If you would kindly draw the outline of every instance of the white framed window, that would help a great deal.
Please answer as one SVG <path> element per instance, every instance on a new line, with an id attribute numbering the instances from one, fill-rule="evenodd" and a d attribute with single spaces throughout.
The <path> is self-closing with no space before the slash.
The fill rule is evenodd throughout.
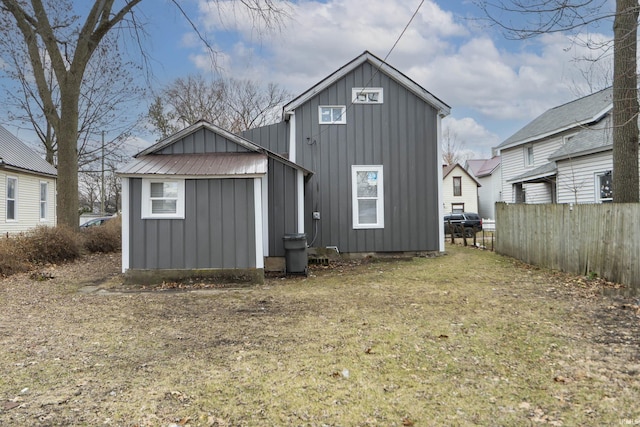
<path id="1" fill-rule="evenodd" d="M 612 174 L 611 170 L 606 172 L 596 173 L 595 176 L 595 186 L 596 202 L 602 203 L 611 202 L 613 201 Z"/>
<path id="2" fill-rule="evenodd" d="M 6 221 L 17 221 L 18 217 L 17 207 L 18 191 L 18 177 L 7 177 L 6 186 Z"/>
<path id="3" fill-rule="evenodd" d="M 47 211 L 48 205 L 47 207 L 48 197 L 48 183 L 40 180 L 40 198 L 39 202 L 40 214 L 40 221 L 47 221 Z"/>
<path id="4" fill-rule="evenodd" d="M 451 208 L 451 212 L 454 213 L 463 213 L 465 212 L 464 207 L 464 203 L 452 203 Z"/>
<path id="5" fill-rule="evenodd" d="M 141 215 L 143 219 L 160 219 L 164 218 L 171 219 L 184 219 L 185 215 L 185 184 L 184 180 L 170 179 L 165 180 L 157 179 L 142 179 L 142 186 Z"/>
<path id="6" fill-rule="evenodd" d="M 384 200 L 383 169 L 383 165 L 366 166 L 352 165 L 352 192 L 353 214 L 353 229 L 363 229 L 384 228 Z"/>
<path id="7" fill-rule="evenodd" d="M 346 124 L 346 106 L 319 106 L 319 124 Z"/>
<path id="8" fill-rule="evenodd" d="M 358 88 L 352 88 L 352 99 L 354 104 L 383 104 L 383 88 L 366 88 L 362 87 Z"/>
<path id="9" fill-rule="evenodd" d="M 534 158 L 533 145 L 528 145 L 524 147 L 524 160 L 525 166 L 533 166 L 534 164 Z"/>
<path id="10" fill-rule="evenodd" d="M 453 177 L 453 196 L 462 196 L 462 178 L 460 177 Z"/>

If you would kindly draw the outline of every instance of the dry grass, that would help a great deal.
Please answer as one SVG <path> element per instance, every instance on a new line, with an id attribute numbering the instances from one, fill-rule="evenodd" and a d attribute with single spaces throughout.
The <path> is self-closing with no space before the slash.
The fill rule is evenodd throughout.
<path id="1" fill-rule="evenodd" d="M 490 252 L 449 246 L 448 255 L 435 258 L 336 266 L 330 269 L 316 269 L 310 278 L 270 279 L 265 286 L 248 289 L 189 292 L 118 293 L 117 257 L 97 254 L 76 264 L 59 267 L 51 282 L 33 282 L 24 274 L 0 281 L 0 421 L 1 425 L 163 425 L 221 426 L 326 425 L 357 426 L 524 425 L 611 425 L 640 419 L 640 357 L 637 313 L 632 306 L 601 297 L 601 284 L 530 268 Z M 112 292 L 78 293 L 79 289 L 109 276 L 102 287 Z"/>

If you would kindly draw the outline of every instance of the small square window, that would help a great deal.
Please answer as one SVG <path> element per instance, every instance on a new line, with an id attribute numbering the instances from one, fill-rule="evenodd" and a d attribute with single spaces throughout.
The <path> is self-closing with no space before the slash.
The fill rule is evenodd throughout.
<path id="1" fill-rule="evenodd" d="M 346 124 L 346 106 L 319 106 L 319 124 Z"/>
<path id="2" fill-rule="evenodd" d="M 361 88 L 352 88 L 352 97 L 353 103 L 360 104 L 383 104 L 383 88 Z"/>
<path id="3" fill-rule="evenodd" d="M 184 218 L 184 208 L 185 204 L 184 193 L 184 180 L 143 180 L 142 185 L 142 218 Z"/>

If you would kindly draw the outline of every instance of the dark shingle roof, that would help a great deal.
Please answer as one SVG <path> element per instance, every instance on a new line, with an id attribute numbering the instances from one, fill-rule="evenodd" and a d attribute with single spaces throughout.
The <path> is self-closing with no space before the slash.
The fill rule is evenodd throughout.
<path id="1" fill-rule="evenodd" d="M 10 167 L 11 168 L 44 175 L 57 176 L 57 169 L 47 162 L 19 139 L 2 126 L 0 124 L 0 166 Z"/>
<path id="2" fill-rule="evenodd" d="M 500 144 L 497 148 L 505 148 L 514 146 L 580 126 L 596 122 L 612 108 L 612 88 L 610 87 L 598 92 L 548 110 L 529 123 L 510 137 Z"/>
<path id="3" fill-rule="evenodd" d="M 549 156 L 549 160 L 560 160 L 612 149 L 612 130 L 610 120 L 603 120 L 596 125 L 583 129 L 571 138 L 567 143 L 563 145 Z"/>

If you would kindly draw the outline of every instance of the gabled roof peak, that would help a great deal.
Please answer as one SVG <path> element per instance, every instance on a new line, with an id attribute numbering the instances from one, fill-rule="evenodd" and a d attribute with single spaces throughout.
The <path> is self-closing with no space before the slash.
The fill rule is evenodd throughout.
<path id="1" fill-rule="evenodd" d="M 294 110 L 338 80 L 365 62 L 369 62 L 381 72 L 398 82 L 419 97 L 437 109 L 442 116 L 447 116 L 450 112 L 450 106 L 432 94 L 410 78 L 366 49 L 364 52 L 349 62 L 338 69 L 284 106 L 283 110 L 285 117 L 293 113 Z"/>

